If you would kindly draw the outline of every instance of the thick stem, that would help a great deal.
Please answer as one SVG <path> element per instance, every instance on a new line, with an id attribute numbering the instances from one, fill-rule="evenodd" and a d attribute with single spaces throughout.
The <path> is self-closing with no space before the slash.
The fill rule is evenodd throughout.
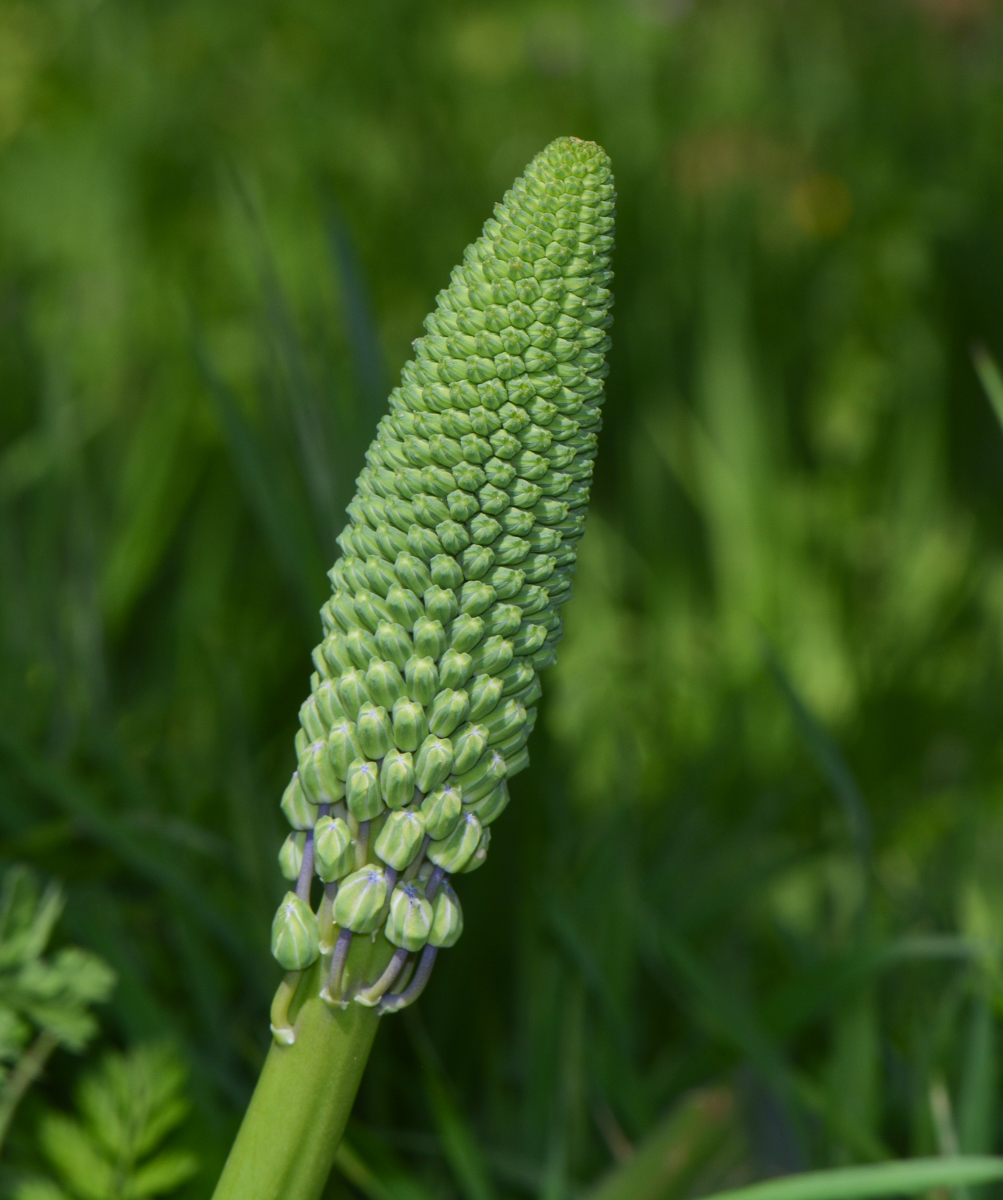
<path id="1" fill-rule="evenodd" d="M 318 990 L 323 977 L 319 963 L 304 974 L 294 1018 L 296 1042 L 288 1047 L 273 1044 L 212 1200 L 318 1200 L 326 1182 L 358 1088 L 378 1024 L 376 1010 L 352 1003 L 346 1009 L 332 1008 L 319 999 Z M 375 946 L 367 939 L 358 938 L 346 974 L 363 978 L 383 969 L 392 948 L 380 938 Z"/>

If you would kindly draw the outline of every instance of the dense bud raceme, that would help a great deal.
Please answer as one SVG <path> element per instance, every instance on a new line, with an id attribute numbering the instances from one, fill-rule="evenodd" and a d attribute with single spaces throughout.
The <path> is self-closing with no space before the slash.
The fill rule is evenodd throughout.
<path id="1" fill-rule="evenodd" d="M 325 635 L 313 654 L 312 691 L 300 711 L 296 770 L 280 805 L 293 831 L 279 854 L 282 873 L 297 885 L 283 900 L 273 926 L 273 953 L 287 971 L 302 971 L 323 956 L 325 1000 L 398 1010 L 420 994 L 438 950 L 453 945 L 462 931 L 462 911 L 448 878 L 484 863 L 494 821 L 509 803 L 508 779 L 529 764 L 526 743 L 535 722 L 541 670 L 554 663 L 589 495 L 606 371 L 615 196 L 608 157 L 592 143 L 562 137 L 538 155 L 500 203 L 438 297 L 369 449 L 339 542 L 343 553 L 330 572 L 333 594 L 320 612 Z M 381 978 L 344 990 L 345 964 L 353 935 L 380 933 L 395 950 Z M 310 893 L 324 894 L 315 916 Z"/>

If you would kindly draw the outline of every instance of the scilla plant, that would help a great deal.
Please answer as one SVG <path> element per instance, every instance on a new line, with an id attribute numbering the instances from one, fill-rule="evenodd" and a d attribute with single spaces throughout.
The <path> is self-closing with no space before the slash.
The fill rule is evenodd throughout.
<path id="1" fill-rule="evenodd" d="M 608 156 L 593 143 L 562 137 L 540 152 L 505 197 L 440 294 L 370 447 L 339 543 L 344 553 L 329 573 L 334 593 L 321 610 L 324 638 L 314 651 L 310 694 L 300 710 L 296 769 L 281 801 L 292 830 L 280 853 L 280 867 L 292 885 L 273 920 L 272 952 L 286 973 L 271 1010 L 274 1043 L 217 1190 L 217 1200 L 312 1200 L 324 1187 L 381 1015 L 410 1005 L 426 985 L 438 951 L 454 944 L 462 932 L 462 909 L 452 879 L 483 864 L 494 823 L 509 802 L 508 780 L 528 765 L 526 743 L 536 718 L 540 671 L 554 662 L 589 497 L 609 343 L 614 191 Z"/>

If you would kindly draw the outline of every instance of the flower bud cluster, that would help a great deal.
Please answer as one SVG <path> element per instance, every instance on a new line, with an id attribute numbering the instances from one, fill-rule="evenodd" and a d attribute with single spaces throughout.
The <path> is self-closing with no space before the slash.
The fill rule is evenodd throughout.
<path id="1" fill-rule="evenodd" d="M 276 916 L 274 951 L 283 967 L 300 970 L 314 961 L 327 941 L 308 930 L 310 880 L 300 878 L 308 868 L 333 890 L 333 922 L 357 935 L 382 929 L 391 944 L 410 953 L 455 942 L 463 925 L 458 901 L 443 877 L 470 871 L 484 862 L 492 824 L 509 802 L 508 780 L 528 765 L 527 740 L 536 720 L 541 670 L 554 662 L 590 492 L 609 342 L 614 194 L 608 159 L 596 145 L 564 137 L 544 149 L 510 190 L 439 295 L 366 457 L 339 541 L 343 554 L 330 572 L 333 594 L 321 611 L 325 637 L 313 653 L 312 693 L 302 707 L 296 743 L 298 765 L 281 804 L 293 831 L 279 856 L 284 875 L 299 882 Z"/>

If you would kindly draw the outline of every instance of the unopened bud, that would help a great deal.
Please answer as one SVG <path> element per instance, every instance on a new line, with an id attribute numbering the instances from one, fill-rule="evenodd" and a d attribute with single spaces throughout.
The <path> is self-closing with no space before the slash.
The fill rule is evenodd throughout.
<path id="1" fill-rule="evenodd" d="M 374 844 L 375 853 L 385 863 L 398 871 L 402 871 L 411 863 L 422 843 L 425 833 L 425 817 L 420 813 L 405 809 L 390 813 Z"/>
<path id="2" fill-rule="evenodd" d="M 318 814 L 318 810 L 309 800 L 302 789 L 299 779 L 298 772 L 294 772 L 292 777 L 284 792 L 280 807 L 287 820 L 294 830 L 308 830 L 314 827 Z"/>
<path id="3" fill-rule="evenodd" d="M 306 838 L 306 833 L 300 831 L 289 834 L 284 841 L 278 855 L 280 870 L 284 878 L 291 881 L 296 881 L 299 876 L 302 864 Z"/>
<path id="4" fill-rule="evenodd" d="M 360 707 L 370 702 L 371 698 L 366 687 L 363 673 L 356 668 L 342 675 L 338 683 L 338 694 L 347 714 L 354 721 Z"/>
<path id="5" fill-rule="evenodd" d="M 378 626 L 375 637 L 379 650 L 384 657 L 392 662 L 399 670 L 403 669 L 407 661 L 414 653 L 413 642 L 403 626 L 395 622 L 384 621 Z"/>
<path id="6" fill-rule="evenodd" d="M 391 895 L 389 915 L 385 927 L 385 935 L 390 943 L 411 952 L 419 950 L 425 945 L 433 924 L 433 908 L 416 884 L 408 883 L 396 887 Z"/>
<path id="7" fill-rule="evenodd" d="M 482 827 L 478 818 L 473 812 L 464 812 L 449 835 L 441 840 L 433 840 L 427 848 L 426 855 L 430 862 L 451 874 L 462 871 L 466 866 L 477 849 L 480 842 Z"/>
<path id="8" fill-rule="evenodd" d="M 465 801 L 470 804 L 487 795 L 507 773 L 506 760 L 498 753 L 489 748 L 471 770 L 456 777 L 456 781 L 462 789 Z"/>
<path id="9" fill-rule="evenodd" d="M 448 948 L 454 945 L 461 935 L 463 928 L 463 918 L 460 903 L 455 893 L 448 883 L 443 881 L 435 895 L 432 905 L 432 924 L 427 938 L 428 944 L 437 948 Z"/>
<path id="10" fill-rule="evenodd" d="M 439 692 L 432 703 L 428 716 L 429 727 L 432 732 L 444 737 L 450 735 L 466 718 L 469 708 L 469 698 L 466 691 L 446 688 Z"/>
<path id="11" fill-rule="evenodd" d="M 502 680 L 486 675 L 478 675 L 468 689 L 470 698 L 470 709 L 469 718 L 474 721 L 480 721 L 495 709 L 502 695 Z"/>
<path id="12" fill-rule="evenodd" d="M 405 667 L 405 676 L 408 692 L 412 700 L 423 705 L 429 704 L 439 689 L 439 680 L 437 668 L 432 658 L 415 656 L 409 660 Z"/>
<path id="13" fill-rule="evenodd" d="M 489 732 L 484 725 L 473 723 L 465 725 L 457 735 L 452 738 L 454 751 L 453 772 L 459 775 L 473 768 L 486 748 Z"/>
<path id="14" fill-rule="evenodd" d="M 386 709 L 380 706 L 366 705 L 359 709 L 356 725 L 359 744 L 367 758 L 377 760 L 383 757 L 393 745 L 393 733 Z"/>
<path id="15" fill-rule="evenodd" d="M 341 881 L 333 907 L 333 917 L 336 924 L 355 933 L 361 934 L 372 933 L 379 927 L 387 897 L 387 882 L 382 868 L 369 865 L 351 874 Z"/>
<path id="16" fill-rule="evenodd" d="M 405 683 L 397 666 L 391 661 L 377 659 L 370 664 L 366 672 L 366 686 L 373 700 L 379 705 L 390 709 L 396 700 L 405 695 Z"/>
<path id="17" fill-rule="evenodd" d="M 273 921 L 271 935 L 271 949 L 273 955 L 285 971 L 302 970 L 311 965 L 319 956 L 319 932 L 315 915 L 306 903 L 298 898 L 293 892 L 286 892 Z"/>
<path id="18" fill-rule="evenodd" d="M 337 775 L 331 762 L 326 741 L 318 741 L 311 744 L 299 757 L 298 774 L 301 787 L 309 800 L 315 805 L 335 803 L 344 796 L 344 785 Z"/>
<path id="19" fill-rule="evenodd" d="M 422 802 L 421 809 L 425 822 L 425 831 L 431 838 L 440 839 L 447 837 L 451 833 L 462 812 L 462 793 L 460 788 L 449 783 L 429 793 Z"/>
<path id="20" fill-rule="evenodd" d="M 342 780 L 346 779 L 349 766 L 355 761 L 364 757 L 357 736 L 355 722 L 343 721 L 333 726 L 328 739 L 328 757 L 337 777 Z"/>
<path id="21" fill-rule="evenodd" d="M 484 636 L 484 622 L 482 618 L 465 613 L 461 613 L 451 624 L 449 632 L 451 648 L 459 652 L 468 652 L 478 645 Z"/>
<path id="22" fill-rule="evenodd" d="M 482 833 L 480 842 L 475 852 L 467 864 L 463 869 L 462 873 L 470 873 L 482 866 L 486 859 L 491 838 L 491 832 L 490 828 L 485 828 Z"/>
<path id="23" fill-rule="evenodd" d="M 314 833 L 315 870 L 320 879 L 326 883 L 334 882 L 348 873 L 354 865 L 354 855 L 355 849 L 349 828 L 345 820 L 340 817 L 323 816 L 318 820 Z"/>
<path id="24" fill-rule="evenodd" d="M 445 651 L 439 660 L 438 667 L 440 683 L 443 688 L 460 688 L 466 683 L 472 673 L 472 660 L 470 654 L 460 652 L 452 648 Z"/>
<path id="25" fill-rule="evenodd" d="M 507 782 L 504 778 L 487 794 L 464 808 L 475 813 L 483 826 L 488 826 L 503 812 L 508 805 L 510 798 Z"/>
<path id="26" fill-rule="evenodd" d="M 359 821 L 370 820 L 379 815 L 382 810 L 382 800 L 380 792 L 378 768 L 375 762 L 357 760 L 350 765 L 346 780 L 346 801 L 350 812 Z"/>
<path id="27" fill-rule="evenodd" d="M 401 698 L 393 705 L 393 738 L 398 749 L 411 751 L 417 749 L 427 735 L 428 731 L 424 708 L 419 702 Z"/>
<path id="28" fill-rule="evenodd" d="M 414 795 L 415 781 L 412 753 L 393 750 L 384 757 L 380 769 L 380 782 L 382 798 L 389 809 L 400 809 L 410 803 Z"/>
<path id="29" fill-rule="evenodd" d="M 415 775 L 417 787 L 426 795 L 445 781 L 449 774 L 453 759 L 452 745 L 448 738 L 441 738 L 430 734 L 422 743 L 415 760 Z"/>

